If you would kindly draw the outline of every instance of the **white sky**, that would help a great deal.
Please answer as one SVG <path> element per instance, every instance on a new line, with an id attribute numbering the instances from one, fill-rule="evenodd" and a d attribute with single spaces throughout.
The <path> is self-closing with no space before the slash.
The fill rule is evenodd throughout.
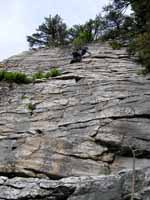
<path id="1" fill-rule="evenodd" d="M 76 24 L 81 24 L 91 18 L 94 18 L 97 14 L 101 12 L 102 7 L 108 3 L 108 0 L 0 0 L 0 57 L 0 61 L 8 57 L 21 52 L 28 49 L 28 44 L 26 40 L 26 36 L 31 34 L 35 32 L 35 30 L 40 24 L 44 22 L 44 17 L 48 17 L 50 14 L 53 16 L 58 13 L 63 19 L 65 23 L 69 26 Z"/>

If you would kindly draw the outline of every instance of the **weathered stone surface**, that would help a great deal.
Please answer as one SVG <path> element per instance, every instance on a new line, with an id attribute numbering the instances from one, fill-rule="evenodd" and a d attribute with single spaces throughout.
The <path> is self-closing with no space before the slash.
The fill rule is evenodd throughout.
<path id="1" fill-rule="evenodd" d="M 14 178 L 0 177 L 0 199 L 14 200 L 18 199 L 27 199 L 31 200 L 35 199 L 52 200 L 99 200 L 125 200 L 130 199 L 134 195 L 135 199 L 146 200 L 150 199 L 149 191 L 150 176 L 149 169 L 144 171 L 136 170 L 135 173 L 135 181 L 134 194 L 132 191 L 132 181 L 133 176 L 132 171 L 124 171 L 120 172 L 116 175 L 100 176 L 86 176 L 63 178 L 64 179 L 53 181 L 55 180 L 32 178 L 24 178 L 18 177 Z"/>
<path id="2" fill-rule="evenodd" d="M 69 64 L 71 51 L 68 49 L 43 49 L 36 51 L 27 52 L 4 61 L 7 70 L 27 72 L 29 75 L 40 70 L 45 71 L 54 66 L 58 66 L 62 73 L 60 77 L 51 78 L 26 85 L 9 84 L 4 82 L 0 82 L 0 172 L 2 175 L 15 176 L 48 177 L 55 179 L 72 176 L 94 175 L 107 174 L 126 168 L 132 168 L 133 158 L 132 150 L 135 150 L 136 160 L 136 167 L 144 167 L 149 166 L 150 150 L 150 109 L 150 89 L 149 91 L 150 82 L 149 77 L 143 77 L 137 74 L 139 67 L 128 56 L 124 49 L 120 50 L 112 50 L 109 46 L 100 44 L 94 44 L 88 47 L 92 54 L 92 57 L 84 58 L 82 63 Z M 33 110 L 28 106 L 32 104 Z M 141 165 L 142 161 L 146 164 Z"/>

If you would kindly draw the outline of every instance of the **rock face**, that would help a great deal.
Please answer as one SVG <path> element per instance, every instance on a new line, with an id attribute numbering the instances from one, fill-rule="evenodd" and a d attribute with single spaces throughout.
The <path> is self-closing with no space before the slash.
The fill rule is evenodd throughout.
<path id="1" fill-rule="evenodd" d="M 70 49 L 43 49 L 36 51 L 25 52 L 17 56 L 12 57 L 4 61 L 6 70 L 24 72 L 30 75 L 38 71 L 47 71 L 52 67 L 57 67 L 61 70 L 61 75 L 55 78 L 51 78 L 24 85 L 11 84 L 3 82 L 0 83 L 0 174 L 4 177 L 1 177 L 0 199 L 44 199 L 95 200 L 99 199 L 108 200 L 116 199 L 120 200 L 123 194 L 118 191 L 122 188 L 121 192 L 125 191 L 122 184 L 122 176 L 118 175 L 109 175 L 107 174 L 116 174 L 123 169 L 132 169 L 135 159 L 135 167 L 140 169 L 150 166 L 150 89 L 150 79 L 136 74 L 139 68 L 132 59 L 129 59 L 125 49 L 119 50 L 113 50 L 105 44 L 94 44 L 89 46 L 92 56 L 83 59 L 82 63 L 69 64 L 70 58 Z M 146 190 L 144 200 L 148 200 L 147 196 L 150 192 Z M 100 175 L 108 175 L 103 177 L 106 184 L 102 185 L 103 179 Z M 77 189 L 79 181 L 83 190 Z M 107 194 L 108 189 L 114 196 Z M 96 189 L 100 187 L 100 191 Z M 102 194 L 102 198 L 98 197 Z M 32 189 L 32 196 L 30 192 Z M 106 192 L 106 196 L 103 188 Z"/>
<path id="2" fill-rule="evenodd" d="M 41 199 L 48 200 L 91 200 L 130 200 L 132 196 L 132 198 L 138 200 L 150 200 L 150 190 L 149 186 L 150 182 L 150 174 L 149 170 L 144 171 L 146 172 L 140 171 L 135 171 L 135 190 L 134 194 L 131 190 L 132 186 L 131 182 L 132 178 L 132 174 L 131 171 L 125 172 L 121 171 L 118 175 L 98 176 L 85 176 L 64 178 L 60 180 L 53 180 L 34 178 L 25 178 L 19 177 L 13 178 L 9 178 L 1 176 L 0 179 L 0 199 L 6 199 L 10 200 L 23 199 L 37 200 Z"/>

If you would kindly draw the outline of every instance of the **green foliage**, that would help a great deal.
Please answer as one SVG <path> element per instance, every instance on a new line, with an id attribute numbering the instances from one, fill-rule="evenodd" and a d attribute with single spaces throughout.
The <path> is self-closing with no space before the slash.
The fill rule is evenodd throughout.
<path id="1" fill-rule="evenodd" d="M 56 68 L 54 68 L 50 69 L 47 73 L 40 72 L 36 72 L 38 73 L 33 74 L 32 78 L 34 82 L 36 79 L 44 79 L 45 78 L 46 79 L 50 77 L 55 77 L 61 75 L 61 74 L 60 70 Z"/>
<path id="2" fill-rule="evenodd" d="M 139 69 L 137 72 L 138 75 L 142 75 L 145 76 L 150 72 L 144 68 L 143 69 Z"/>
<path id="3" fill-rule="evenodd" d="M 93 40 L 96 41 L 102 38 L 102 36 L 104 33 L 105 27 L 105 23 L 104 18 L 100 15 L 102 14 L 97 14 L 99 15 L 96 15 L 95 19 L 93 21 L 93 28 L 92 32 L 93 36 Z"/>
<path id="4" fill-rule="evenodd" d="M 104 24 L 102 16 L 99 14 L 100 15 L 96 15 L 95 19 L 89 19 L 85 24 L 81 25 L 75 25 L 70 29 L 68 31 L 68 35 L 69 41 L 74 45 L 72 46 L 79 47 L 84 46 L 86 44 L 99 39 L 102 35 L 102 33 L 104 29 Z"/>
<path id="5" fill-rule="evenodd" d="M 1 71 L 0 72 L 0 81 L 14 82 L 18 84 L 26 84 L 30 82 L 30 80 L 31 79 L 27 78 L 26 74 L 19 72 L 8 72 L 3 70 Z"/>
<path id="6" fill-rule="evenodd" d="M 33 114 L 33 112 L 36 108 L 36 104 L 29 103 L 27 106 L 27 107 L 30 112 L 31 117 Z"/>
<path id="7" fill-rule="evenodd" d="M 129 16 L 124 14 L 124 10 L 126 9 L 127 4 L 122 2 L 125 0 L 112 0 L 111 3 L 104 7 L 103 11 L 104 13 L 104 18 L 103 16 L 104 24 L 104 31 L 102 37 L 105 41 L 110 40 L 108 39 L 117 40 L 122 44 L 124 43 L 128 43 L 131 39 L 132 41 L 132 37 L 136 31 L 135 24 L 135 20 L 133 15 Z"/>
<path id="8" fill-rule="evenodd" d="M 45 74 L 39 71 L 40 72 L 38 72 L 34 74 L 33 73 L 32 79 L 34 80 L 38 79 L 42 79 L 45 78 Z"/>
<path id="9" fill-rule="evenodd" d="M 144 32 L 149 32 L 150 30 L 150 1 L 148 0 L 113 0 L 113 4 L 122 5 L 122 8 L 125 9 L 130 5 L 133 11 L 134 16 L 136 23 L 136 28 L 139 33 Z"/>
<path id="10" fill-rule="evenodd" d="M 144 68 L 143 73 L 149 73 L 150 71 L 150 33 L 146 32 L 145 33 L 139 34 L 136 38 L 134 42 L 132 47 L 132 51 L 130 52 L 135 53 L 137 53 L 138 57 L 138 62 L 142 64 L 142 66 L 144 66 L 145 70 Z"/>
<path id="11" fill-rule="evenodd" d="M 27 97 L 24 93 L 21 97 L 22 100 L 27 99 L 28 99 L 28 95 Z"/>
<path id="12" fill-rule="evenodd" d="M 89 42 L 91 38 L 90 33 L 88 32 L 81 32 L 78 37 L 73 40 L 73 43 L 72 43 L 75 48 L 79 48 L 83 46 Z"/>
<path id="13" fill-rule="evenodd" d="M 1 71 L 0 72 L 0 81 L 4 80 L 5 75 L 5 71 L 3 70 Z"/>
<path id="14" fill-rule="evenodd" d="M 49 70 L 50 71 L 46 73 L 40 72 L 34 73 L 32 77 L 27 77 L 27 75 L 23 73 L 19 72 L 10 72 L 3 70 L 0 71 L 0 81 L 5 81 L 10 83 L 14 83 L 12 82 L 19 84 L 27 84 L 32 82 L 36 80 L 37 79 L 41 79 L 45 78 L 54 77 L 61 75 L 61 74 L 60 70 L 56 68 L 53 68 Z"/>
<path id="15" fill-rule="evenodd" d="M 103 38 L 107 40 L 107 39 L 111 39 L 119 41 L 120 44 L 127 45 L 129 54 L 138 56 L 138 61 L 143 67 L 144 65 L 144 69 L 140 71 L 140 74 L 146 74 L 150 72 L 150 1 L 148 0 L 112 0 L 112 3 L 105 7 L 104 10 L 105 16 L 104 14 L 105 28 Z M 130 16 L 128 16 L 124 15 L 124 12 L 129 5 L 131 5 L 133 12 Z M 113 49 L 120 48 L 120 46 L 114 41 L 110 43 Z"/>
<path id="16" fill-rule="evenodd" d="M 60 69 L 59 71 L 57 68 L 51 68 L 53 69 L 49 70 L 50 71 L 46 73 L 45 76 L 47 78 L 51 77 L 55 77 L 61 75 Z"/>
<path id="17" fill-rule="evenodd" d="M 69 43 L 73 43 L 71 42 L 80 35 L 80 33 L 84 31 L 84 25 L 73 25 L 73 28 L 72 26 L 69 30 L 68 28 L 67 35 L 67 36 Z"/>
<path id="18" fill-rule="evenodd" d="M 115 40 L 114 40 L 110 42 L 109 41 L 110 46 L 115 50 L 120 49 L 122 46 L 122 44 Z"/>
<path id="19" fill-rule="evenodd" d="M 27 76 L 27 75 L 23 73 L 19 72 L 14 72 L 14 82 L 19 84 L 24 83 L 29 83 L 30 81 L 29 77 L 28 79 Z"/>
<path id="20" fill-rule="evenodd" d="M 137 27 L 140 32 L 149 32 L 150 30 L 150 1 L 148 0 L 144 0 L 140 1 L 140 0 L 135 1 L 135 0 L 134 1 L 132 0 L 133 1 L 130 0 L 130 4 L 131 4 L 133 10 L 134 10 L 136 22 L 137 22 Z"/>
<path id="21" fill-rule="evenodd" d="M 30 47 L 45 47 L 58 46 L 67 44 L 72 43 L 72 41 L 75 46 L 80 46 L 83 44 L 99 39 L 99 38 L 102 34 L 104 27 L 103 19 L 100 14 L 95 17 L 95 19 L 89 19 L 85 24 L 81 25 L 75 25 L 68 29 L 67 28 L 66 24 L 64 23 L 59 15 L 57 15 L 53 17 L 50 15 L 47 19 L 46 17 L 44 23 L 41 24 L 36 31 L 36 33 L 34 33 L 30 36 L 27 36 L 27 40 L 29 43 Z"/>
<path id="22" fill-rule="evenodd" d="M 112 3 L 110 4 L 109 4 L 103 8 L 103 10 L 105 14 L 104 18 L 105 24 L 105 28 L 110 29 L 115 29 L 119 30 L 122 23 L 124 19 L 124 15 L 123 15 L 121 11 L 120 13 L 121 8 L 117 6 L 115 5 L 117 4 Z"/>
<path id="23" fill-rule="evenodd" d="M 34 104 L 30 103 L 28 105 L 28 110 L 32 111 L 36 109 L 36 106 Z"/>
<path id="24" fill-rule="evenodd" d="M 47 18 L 45 18 L 45 22 L 40 25 L 36 31 L 38 31 L 30 36 L 27 36 L 27 40 L 29 43 L 30 47 L 36 46 L 34 47 L 49 47 L 53 46 L 64 45 L 66 42 L 67 31 L 67 27 L 65 23 L 63 23 L 63 21 L 59 15 L 55 15 L 53 18 L 51 15 Z"/>
<path id="25" fill-rule="evenodd" d="M 148 73 L 150 73 L 150 33 L 146 32 L 144 33 L 138 34 L 134 40 L 130 43 L 128 47 L 128 51 L 130 55 L 136 55 L 138 56 L 138 60 L 137 61 L 145 68 L 139 72 L 139 73 L 144 75 Z"/>
<path id="26" fill-rule="evenodd" d="M 143 1 L 137 0 L 139 1 L 128 0 L 130 3 L 134 12 L 136 24 L 136 33 L 133 42 L 130 43 L 130 47 L 129 48 L 130 52 L 134 53 L 134 54 L 138 55 L 138 59 L 139 63 L 141 63 L 144 68 L 142 71 L 142 74 L 145 74 L 150 73 L 150 1 L 148 0 L 141 0 Z"/>
<path id="27" fill-rule="evenodd" d="M 103 8 L 103 13 L 96 16 L 95 19 L 89 19 L 85 24 L 79 25 L 75 25 L 68 30 L 67 27 L 59 15 L 52 17 L 51 15 L 47 18 L 45 18 L 45 22 L 39 26 L 36 32 L 30 36 L 27 36 L 27 40 L 31 47 L 45 47 L 58 46 L 63 44 L 67 44 L 71 43 L 75 48 L 79 48 L 85 45 L 90 42 L 94 41 L 107 40 L 113 40 L 110 43 L 113 49 L 120 49 L 122 45 L 129 46 L 129 51 L 131 54 L 135 54 L 139 56 L 139 61 L 145 68 L 145 73 L 150 72 L 149 49 L 150 22 L 150 0 L 110 0 L 109 4 Z M 133 13 L 129 16 L 125 14 L 125 12 L 129 5 L 131 6 Z M 40 74 L 36 75 L 35 79 L 38 78 L 43 78 L 43 76 L 50 77 L 50 71 L 46 75 Z M 0 77 L 4 76 L 1 73 Z"/>

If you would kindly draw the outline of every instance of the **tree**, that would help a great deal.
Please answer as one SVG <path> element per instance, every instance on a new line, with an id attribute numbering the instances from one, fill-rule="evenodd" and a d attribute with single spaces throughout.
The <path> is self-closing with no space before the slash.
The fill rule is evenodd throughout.
<path id="1" fill-rule="evenodd" d="M 45 18 L 45 22 L 40 25 L 36 30 L 36 33 L 33 33 L 31 36 L 27 36 L 27 40 L 29 43 L 30 47 L 46 47 L 57 46 L 67 44 L 72 44 L 76 46 L 76 45 L 80 43 L 80 47 L 81 46 L 87 43 L 97 40 L 101 36 L 104 29 L 104 23 L 103 19 L 100 14 L 95 17 L 95 19 L 90 19 L 84 24 L 80 25 L 75 25 L 69 29 L 67 29 L 67 27 L 59 15 L 57 15 L 53 17 L 51 15 L 47 18 Z"/>
<path id="2" fill-rule="evenodd" d="M 86 44 L 99 39 L 102 36 L 104 28 L 104 23 L 103 19 L 100 14 L 98 15 L 96 15 L 95 19 L 90 19 L 82 25 L 75 25 L 70 29 L 68 31 L 69 38 L 71 43 L 76 47 L 80 47 Z"/>
<path id="3" fill-rule="evenodd" d="M 134 11 L 135 27 L 135 33 L 132 41 L 130 42 L 129 47 L 129 51 L 133 53 L 134 54 L 138 55 L 138 60 L 144 67 L 143 73 L 146 74 L 146 73 L 150 73 L 150 1 L 148 0 L 113 0 L 122 2 L 127 5 L 129 5 L 130 4 L 133 11 Z"/>
<path id="4" fill-rule="evenodd" d="M 126 16 L 124 13 L 124 7 L 125 7 L 123 3 L 118 0 L 115 0 L 113 1 L 103 8 L 104 18 L 103 16 L 104 24 L 104 36 L 103 38 L 107 40 L 110 39 L 121 39 L 122 37 L 122 32 L 126 32 L 122 29 L 126 28 L 127 30 L 127 25 L 129 25 L 129 16 Z M 130 24 L 131 22 L 131 17 L 130 19 Z M 127 22 L 128 20 L 128 24 Z"/>
<path id="5" fill-rule="evenodd" d="M 91 41 L 91 36 L 89 32 L 85 31 L 81 32 L 80 32 L 78 36 L 75 38 L 74 39 L 72 42 L 72 45 L 76 48 L 80 48 L 85 45 Z"/>
<path id="6" fill-rule="evenodd" d="M 132 9 L 133 9 L 135 13 L 135 17 L 137 22 L 138 27 L 140 31 L 141 32 L 145 32 L 150 31 L 150 1 L 148 0 L 141 0 L 143 1 L 138 0 L 136 1 L 131 2 Z"/>
<path id="7" fill-rule="evenodd" d="M 121 13 L 120 8 L 118 10 L 117 6 L 116 8 L 114 4 L 110 4 L 106 6 L 103 9 L 103 10 L 105 13 L 104 20 L 105 18 L 105 27 L 108 29 L 115 29 L 120 30 L 120 27 L 124 19 L 124 15 Z"/>
<path id="8" fill-rule="evenodd" d="M 55 15 L 53 18 L 51 15 L 47 18 L 45 18 L 45 22 L 40 25 L 36 31 L 38 32 L 32 34 L 31 36 L 27 36 L 27 40 L 29 43 L 30 47 L 34 47 L 32 46 L 39 47 L 47 47 L 54 46 L 63 45 L 66 43 L 67 33 L 67 27 L 65 23 L 63 23 L 63 21 L 59 15 Z"/>
<path id="9" fill-rule="evenodd" d="M 75 25 L 71 28 L 68 31 L 68 36 L 70 43 L 73 43 L 73 45 L 77 46 L 84 45 L 86 43 L 93 41 L 94 39 L 93 30 L 94 32 L 94 20 L 90 19 L 89 21 L 82 25 Z M 81 45 L 81 42 L 83 44 Z M 78 45 L 76 44 L 78 43 L 78 44 Z M 79 44 L 80 42 L 80 45 L 79 45 Z"/>
<path id="10" fill-rule="evenodd" d="M 94 41 L 95 40 L 97 40 L 101 38 L 104 33 L 105 27 L 105 22 L 102 16 L 100 15 L 102 14 L 100 14 L 96 15 L 96 16 L 93 23 L 94 23 L 93 34 Z"/>
<path id="11" fill-rule="evenodd" d="M 114 0 L 114 3 L 118 4 L 122 4 L 122 5 L 124 8 L 125 9 L 130 5 L 134 13 L 137 26 L 137 28 L 138 28 L 140 32 L 144 32 L 149 30 L 150 32 L 150 1 L 148 0 L 141 0 L 143 1 L 139 0 Z"/>
<path id="12" fill-rule="evenodd" d="M 80 33 L 84 32 L 84 25 L 73 25 L 73 28 L 72 26 L 69 30 L 68 28 L 67 35 L 67 37 L 69 42 L 72 43 L 75 38 L 79 37 Z"/>

